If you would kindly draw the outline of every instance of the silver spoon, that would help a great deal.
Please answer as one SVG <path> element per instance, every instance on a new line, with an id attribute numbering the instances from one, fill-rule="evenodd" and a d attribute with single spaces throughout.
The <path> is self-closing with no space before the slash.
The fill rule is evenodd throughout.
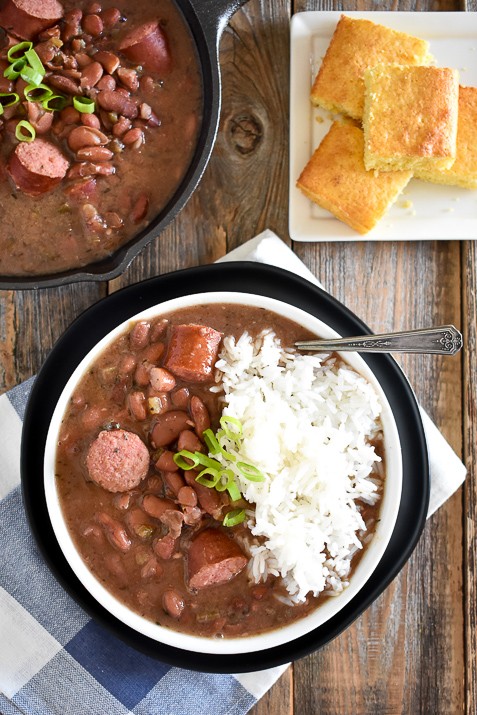
<path id="1" fill-rule="evenodd" d="M 317 339 L 295 342 L 295 347 L 300 350 L 326 352 L 331 350 L 365 352 L 398 352 L 454 355 L 462 348 L 463 342 L 461 333 L 452 325 L 447 325 L 434 328 L 419 329 L 405 332 L 398 332 L 376 335 L 369 335 L 331 339 Z"/>

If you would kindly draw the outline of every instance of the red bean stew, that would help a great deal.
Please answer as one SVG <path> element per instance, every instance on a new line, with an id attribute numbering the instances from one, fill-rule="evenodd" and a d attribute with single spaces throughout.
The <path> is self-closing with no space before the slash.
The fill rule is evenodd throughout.
<path id="1" fill-rule="evenodd" d="M 195 482 L 196 472 L 179 470 L 172 456 L 179 450 L 206 452 L 202 433 L 209 427 L 216 430 L 221 412 L 217 393 L 209 390 L 214 383 L 214 367 L 223 334 L 239 337 L 246 329 L 254 336 L 271 325 L 285 346 L 305 337 L 303 327 L 264 309 L 232 305 L 207 305 L 178 311 L 153 320 L 136 322 L 104 351 L 77 385 L 62 423 L 57 452 L 57 485 L 66 522 L 80 554 L 91 571 L 121 601 L 141 615 L 161 625 L 192 634 L 213 637 L 237 637 L 270 630 L 301 618 L 321 604 L 323 596 L 293 606 L 279 600 L 287 594 L 281 579 L 270 575 L 265 583 L 253 584 L 247 574 L 249 532 L 243 523 L 228 528 L 223 525 L 224 516 L 246 502 L 230 502 L 226 491 L 220 492 Z M 361 514 L 371 533 L 378 515 L 379 505 L 362 505 Z M 360 558 L 359 553 L 354 557 L 353 569 Z M 382 444 L 375 449 L 382 456 Z"/>
<path id="2" fill-rule="evenodd" d="M 173 0 L 127 0 L 92 2 L 65 0 L 2 0 L 0 4 L 0 205 L 2 217 L 0 236 L 0 273 L 4 275 L 46 274 L 83 266 L 107 256 L 149 224 L 170 199 L 185 174 L 196 146 L 202 108 L 202 89 L 198 60 L 191 34 Z"/>

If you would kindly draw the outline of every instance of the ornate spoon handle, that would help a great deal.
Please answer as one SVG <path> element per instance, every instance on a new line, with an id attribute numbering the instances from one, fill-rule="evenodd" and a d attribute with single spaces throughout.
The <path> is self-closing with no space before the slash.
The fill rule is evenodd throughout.
<path id="1" fill-rule="evenodd" d="M 399 332 L 377 335 L 370 335 L 332 339 L 320 339 L 296 342 L 295 346 L 300 350 L 309 351 L 318 351 L 322 352 L 331 350 L 365 352 L 397 352 L 454 355 L 463 347 L 462 335 L 452 324 L 435 328 L 421 329 L 404 332 Z"/>

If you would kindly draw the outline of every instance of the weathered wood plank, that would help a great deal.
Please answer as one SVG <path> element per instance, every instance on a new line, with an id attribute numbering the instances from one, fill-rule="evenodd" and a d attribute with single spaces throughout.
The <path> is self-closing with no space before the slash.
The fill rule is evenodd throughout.
<path id="1" fill-rule="evenodd" d="M 0 291 L 0 391 L 5 391 L 37 372 L 53 345 L 70 323 L 85 309 L 105 295 L 105 286 L 93 283 L 83 283 L 57 288 L 44 289 L 35 291 Z"/>
<path id="2" fill-rule="evenodd" d="M 463 326 L 465 350 L 464 355 L 464 380 L 463 393 L 464 415 L 464 449 L 465 461 L 468 471 L 465 489 L 464 514 L 464 567 L 465 639 L 467 659 L 466 666 L 466 715 L 474 715 L 477 708 L 477 589 L 476 584 L 477 562 L 477 492 L 476 475 L 477 453 L 477 251 L 475 242 L 463 242 L 462 247 L 463 281 Z"/>

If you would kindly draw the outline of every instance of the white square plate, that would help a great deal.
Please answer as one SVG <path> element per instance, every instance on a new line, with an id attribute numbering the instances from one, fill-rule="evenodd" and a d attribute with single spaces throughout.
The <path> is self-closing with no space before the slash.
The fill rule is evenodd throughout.
<path id="1" fill-rule="evenodd" d="M 311 87 L 342 12 L 304 12 L 293 15 L 291 25 L 290 156 L 289 233 L 294 241 L 411 240 L 450 239 L 477 239 L 477 190 L 470 190 L 412 180 L 390 210 L 370 232 L 364 235 L 359 234 L 305 197 L 296 187 L 296 181 L 313 152 L 327 132 L 331 123 L 329 112 L 312 107 L 309 96 Z M 477 13 L 451 12 L 377 12 L 345 12 L 350 16 L 370 19 L 374 22 L 428 40 L 437 65 L 459 69 L 461 85 L 477 86 Z"/>

